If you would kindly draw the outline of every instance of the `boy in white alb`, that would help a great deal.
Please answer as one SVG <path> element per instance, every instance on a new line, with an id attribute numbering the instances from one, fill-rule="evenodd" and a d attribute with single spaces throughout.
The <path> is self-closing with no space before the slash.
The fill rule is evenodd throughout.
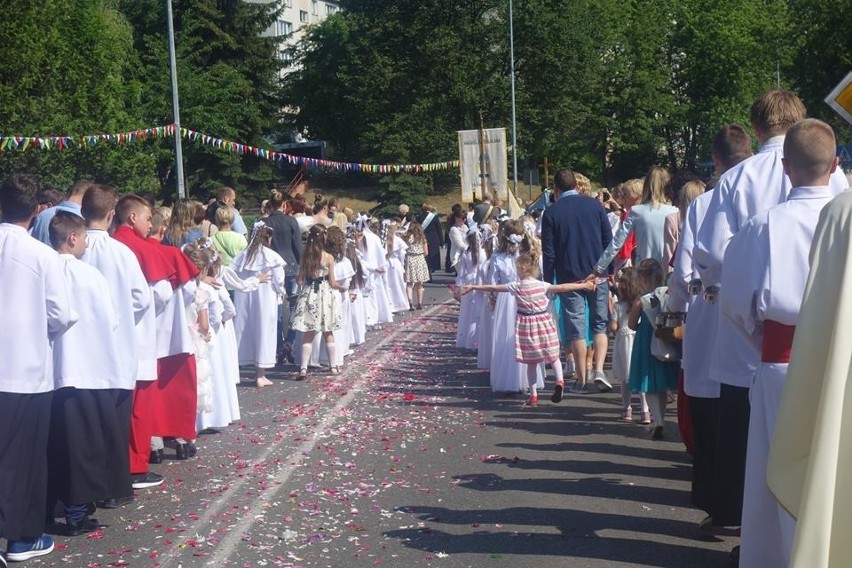
<path id="1" fill-rule="evenodd" d="M 149 471 L 151 439 L 156 433 L 157 373 L 156 315 L 162 312 L 174 293 L 170 281 L 174 272 L 159 251 L 146 240 L 152 228 L 152 213 L 150 205 L 143 199 L 134 195 L 125 195 L 117 203 L 115 209 L 115 230 L 112 237 L 127 246 L 136 257 L 154 299 L 155 310 L 147 310 L 136 327 L 138 355 L 137 375 L 131 419 L 130 454 L 130 470 L 133 488 L 138 489 L 153 487 L 162 484 L 163 476 Z"/>
<path id="2" fill-rule="evenodd" d="M 132 407 L 132 395 L 137 379 L 152 380 L 156 377 L 155 357 L 152 348 L 148 368 L 139 361 L 145 354 L 145 343 L 153 347 L 153 326 L 145 323 L 153 324 L 155 309 L 154 297 L 136 257 L 128 247 L 110 236 L 108 230 L 112 223 L 118 198 L 116 190 L 110 186 L 94 184 L 83 197 L 81 212 L 86 221 L 88 242 L 82 260 L 96 268 L 105 278 L 118 319 L 115 337 L 121 348 L 118 352 L 120 364 L 116 379 L 122 385 L 118 388 L 129 391 L 130 395 L 125 404 L 117 408 L 122 413 L 117 434 L 123 438 L 123 448 L 129 449 Z M 97 503 L 101 508 L 115 508 L 132 502 L 132 492 L 122 492 Z M 121 454 L 116 453 L 111 459 L 122 464 L 130 474 L 130 454 L 126 451 Z M 162 303 L 161 293 L 171 296 L 171 288 L 164 280 L 159 289 L 158 297 Z M 147 333 L 149 338 L 147 342 L 141 340 Z"/>
<path id="3" fill-rule="evenodd" d="M 750 393 L 751 411 L 749 424 L 740 559 L 740 568 L 759 568 L 789 565 L 795 521 L 775 501 L 768 489 L 766 481 L 768 455 L 784 385 L 793 338 L 808 275 L 810 249 L 821 211 L 836 194 L 829 182 L 838 165 L 835 136 L 829 125 L 815 119 L 806 119 L 790 127 L 785 139 L 783 165 L 792 186 L 787 201 L 753 217 L 732 239 L 726 251 L 722 273 L 721 300 L 722 315 L 737 332 L 737 337 L 762 354 Z"/>
<path id="4" fill-rule="evenodd" d="M 80 260 L 86 250 L 87 240 L 85 221 L 75 213 L 60 210 L 50 221 L 49 234 L 52 245 L 59 254 L 61 266 L 79 314 L 79 321 L 54 342 L 53 354 L 55 387 L 48 445 L 48 512 L 52 511 L 59 500 L 65 505 L 65 534 L 72 536 L 95 531 L 99 526 L 98 521 L 87 516 L 88 503 L 132 495 L 127 456 L 127 437 L 133 385 L 122 368 L 122 352 L 133 347 L 120 345 L 117 340 L 119 317 L 112 300 L 108 283 L 98 269 Z"/>
<path id="5" fill-rule="evenodd" d="M 716 187 L 704 222 L 699 229 L 693 254 L 694 261 L 706 291 L 720 284 L 725 251 L 732 237 L 754 216 L 786 200 L 792 186 L 782 167 L 782 152 L 786 131 L 795 123 L 805 118 L 806 108 L 794 93 L 778 89 L 765 92 L 752 106 L 749 117 L 762 146 L 757 154 L 743 161 L 723 174 Z M 720 383 L 719 420 L 711 517 L 713 525 L 731 527 L 741 524 L 746 449 L 749 414 L 749 392 L 760 358 L 760 347 L 741 340 L 726 318 L 719 318 L 718 329 L 712 348 L 710 377 Z M 835 195 L 847 187 L 844 176 L 839 171 L 832 175 L 829 185 Z"/>
<path id="6" fill-rule="evenodd" d="M 0 480 L 0 537 L 8 541 L 6 553 L 0 551 L 0 564 L 5 565 L 7 560 L 23 561 L 52 552 L 54 546 L 52 538 L 44 534 L 47 481 L 47 446 L 53 388 L 52 342 L 74 324 L 77 318 L 56 252 L 31 237 L 27 230 L 36 212 L 41 185 L 35 176 L 17 174 L 11 176 L 0 185 L 0 209 L 2 216 L 0 227 L 0 345 L 4 346 L 0 362 Z"/>

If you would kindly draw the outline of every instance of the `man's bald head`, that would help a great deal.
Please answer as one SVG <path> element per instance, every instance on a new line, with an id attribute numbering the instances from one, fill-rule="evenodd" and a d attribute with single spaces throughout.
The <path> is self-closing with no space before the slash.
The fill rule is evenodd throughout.
<path id="1" fill-rule="evenodd" d="M 826 185 L 830 176 L 837 167 L 836 144 L 835 134 L 829 125 L 817 119 L 805 119 L 793 125 L 787 132 L 784 144 L 784 161 L 785 169 L 795 185 Z"/>

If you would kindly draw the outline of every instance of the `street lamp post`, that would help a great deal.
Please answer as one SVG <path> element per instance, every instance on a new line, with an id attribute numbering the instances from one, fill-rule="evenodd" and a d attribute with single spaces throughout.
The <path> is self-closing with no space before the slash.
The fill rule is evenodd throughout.
<path id="1" fill-rule="evenodd" d="M 183 165 L 181 129 L 179 106 L 178 87 L 175 50 L 172 0 L 167 0 L 167 17 L 171 83 L 172 89 L 173 111 L 174 122 L 176 129 L 175 134 L 176 166 L 176 173 L 178 189 L 178 198 L 186 198 Z"/>
<path id="2" fill-rule="evenodd" d="M 509 0 L 509 17 L 510 61 L 511 100 L 512 128 L 512 142 L 513 164 L 513 190 L 517 196 L 518 177 L 517 168 L 518 159 L 517 156 L 517 139 L 516 116 L 515 74 L 514 50 L 513 31 L 513 1 Z"/>

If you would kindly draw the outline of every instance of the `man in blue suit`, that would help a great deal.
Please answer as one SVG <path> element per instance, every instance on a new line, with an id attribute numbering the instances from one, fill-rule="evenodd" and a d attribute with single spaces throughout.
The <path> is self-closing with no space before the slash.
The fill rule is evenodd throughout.
<path id="1" fill-rule="evenodd" d="M 596 262 L 612 240 L 611 227 L 605 210 L 598 200 L 577 193 L 575 174 L 567 168 L 556 173 L 554 190 L 555 202 L 545 210 L 542 219 L 543 275 L 546 282 L 564 283 L 581 281 L 594 272 Z M 585 367 L 587 326 L 594 337 L 594 367 L 592 379 L 599 390 L 605 392 L 613 389 L 603 371 L 608 342 L 607 331 L 609 320 L 608 281 L 602 278 L 594 291 L 580 291 L 561 294 L 562 313 L 567 331 L 566 341 L 571 345 L 578 381 L 577 392 L 585 393 L 587 380 Z"/>

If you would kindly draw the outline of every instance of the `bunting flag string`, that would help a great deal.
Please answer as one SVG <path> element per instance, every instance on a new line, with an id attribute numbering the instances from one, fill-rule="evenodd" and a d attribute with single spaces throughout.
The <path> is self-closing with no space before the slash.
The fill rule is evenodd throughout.
<path id="1" fill-rule="evenodd" d="M 290 164 L 316 169 L 331 169 L 339 171 L 351 171 L 372 174 L 415 173 L 426 173 L 460 168 L 459 160 L 419 164 L 372 164 L 344 162 L 300 156 L 261 148 L 233 141 L 217 138 L 191 129 L 180 128 L 180 136 L 188 141 L 197 142 L 231 153 L 243 155 L 251 155 L 274 162 L 285 161 Z M 37 136 L 33 137 L 0 135 L 0 151 L 25 151 L 29 149 L 55 150 L 60 151 L 73 146 L 84 147 L 92 147 L 102 143 L 120 144 L 156 139 L 174 136 L 178 130 L 175 124 L 167 125 L 111 134 L 97 134 L 81 136 Z"/>

